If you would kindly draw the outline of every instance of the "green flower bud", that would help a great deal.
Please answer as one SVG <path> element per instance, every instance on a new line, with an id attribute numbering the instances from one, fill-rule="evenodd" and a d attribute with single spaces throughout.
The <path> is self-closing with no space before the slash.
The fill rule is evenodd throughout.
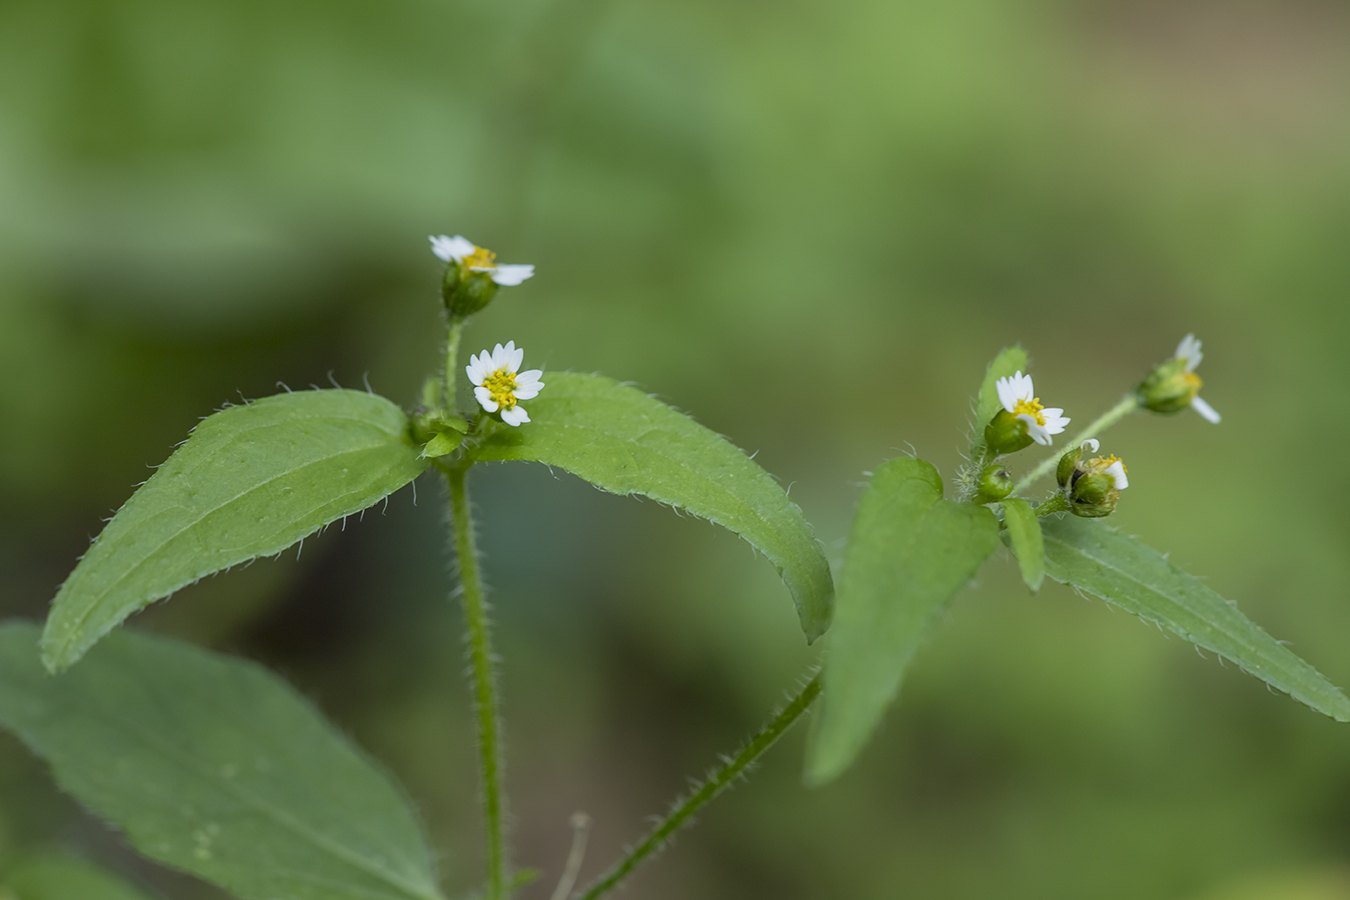
<path id="1" fill-rule="evenodd" d="M 1107 458 L 1095 457 L 1086 461 L 1081 458 L 1084 450 L 1089 449 L 1094 453 L 1100 444 L 1094 440 L 1089 440 L 1060 460 L 1060 473 L 1066 470 L 1065 461 L 1072 455 L 1078 456 L 1067 469 L 1067 477 L 1060 481 L 1071 512 L 1082 517 L 1101 517 L 1109 515 L 1115 510 L 1122 490 L 1128 487 L 1128 480 L 1123 462 L 1113 455 Z"/>
<path id="2" fill-rule="evenodd" d="M 977 485 L 976 503 L 988 503 L 1004 499 L 1011 493 L 1014 483 L 1013 478 L 1006 468 L 1001 465 L 994 464 L 986 467 L 979 473 Z"/>
<path id="3" fill-rule="evenodd" d="M 1031 445 L 1034 441 L 1028 430 L 1028 424 L 1003 408 L 987 424 L 984 434 L 986 445 L 991 453 L 998 455 L 1015 452 Z"/>
<path id="4" fill-rule="evenodd" d="M 1151 411 L 1167 414 L 1177 413 L 1189 407 L 1202 385 L 1201 379 L 1192 371 L 1187 370 L 1187 360 L 1178 358 L 1158 365 L 1137 388 L 1140 404 Z"/>

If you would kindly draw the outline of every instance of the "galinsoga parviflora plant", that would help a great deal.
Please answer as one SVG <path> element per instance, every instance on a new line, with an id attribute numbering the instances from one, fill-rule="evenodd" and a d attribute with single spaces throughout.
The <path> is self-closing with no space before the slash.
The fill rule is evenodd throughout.
<path id="1" fill-rule="evenodd" d="M 552 897 L 592 900 L 606 895 L 774 744 L 820 698 L 807 749 L 806 782 L 823 785 L 849 767 L 894 699 L 914 652 L 954 596 L 1003 543 L 1010 547 L 1027 587 L 1037 591 L 1045 576 L 1107 601 L 1228 659 L 1276 689 L 1341 722 L 1350 719 L 1350 700 L 1198 579 L 1105 522 L 1130 485 L 1124 462 L 1098 453 L 1104 431 L 1139 410 L 1172 415 L 1190 409 L 1217 424 L 1220 416 L 1198 396 L 1201 344 L 1192 335 L 1108 410 L 1016 478 L 1012 459 L 1027 448 L 1050 449 L 1072 419 L 1041 403 L 1021 347 L 1006 348 L 990 363 L 975 401 L 974 439 L 950 500 L 933 465 L 905 455 L 880 465 L 859 499 L 836 589 L 827 560 L 805 519 L 773 478 L 731 443 L 638 389 L 598 375 L 524 369 L 525 352 L 510 342 L 462 359 L 461 345 L 468 323 L 500 292 L 533 276 L 532 265 L 505 265 L 463 237 L 433 237 L 431 250 L 446 264 L 442 286 L 447 333 L 444 370 L 429 378 L 412 413 L 374 393 L 337 389 L 283 393 L 211 414 L 116 514 L 57 593 L 44 630 L 20 621 L 0 626 L 0 721 L 48 763 L 60 787 L 119 830 L 145 856 L 213 883 L 242 900 L 439 900 L 443 895 L 426 841 L 400 789 L 279 678 L 254 664 L 175 641 L 114 629 L 132 613 L 207 575 L 281 550 L 382 500 L 431 468 L 445 478 L 470 659 L 488 865 L 480 897 L 502 900 L 533 876 L 513 865 L 506 830 L 500 719 L 492 640 L 469 496 L 469 472 L 480 461 L 527 461 L 562 468 L 609 492 L 645 496 L 726 527 L 753 545 L 782 575 L 809 643 L 830 632 L 822 670 L 808 673 L 787 703 L 592 884 L 576 888 L 587 823 L 575 818 L 573 850 Z M 24 867 L 13 879 L 112 878 L 78 862 Z M 460 406 L 461 373 L 474 401 Z"/>

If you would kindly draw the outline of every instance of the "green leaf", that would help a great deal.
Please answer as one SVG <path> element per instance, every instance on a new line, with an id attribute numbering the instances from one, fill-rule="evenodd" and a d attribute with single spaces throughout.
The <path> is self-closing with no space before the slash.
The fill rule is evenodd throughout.
<path id="1" fill-rule="evenodd" d="M 984 434 L 985 427 L 1002 406 L 997 395 L 996 383 L 1000 378 L 1009 377 L 1019 371 L 1026 372 L 1028 367 L 1027 352 L 1021 346 L 1012 346 L 1001 351 L 989 365 L 981 385 L 976 405 L 974 432 L 972 439 L 970 457 L 971 461 L 978 461 L 983 457 L 985 445 Z"/>
<path id="2" fill-rule="evenodd" d="M 1045 574 L 1044 545 L 1040 522 L 1034 510 L 1027 501 L 1019 498 L 1009 498 L 1002 501 L 1004 512 L 1004 522 L 1008 538 L 1018 562 L 1024 582 L 1033 591 L 1039 590 Z"/>
<path id="3" fill-rule="evenodd" d="M 43 856 L 26 861 L 10 872 L 4 880 L 15 900 L 148 900 L 148 895 L 102 869 L 72 857 L 60 856 Z M 0 887 L 0 899 L 9 897 Z"/>
<path id="4" fill-rule="evenodd" d="M 808 750 L 807 778 L 818 785 L 842 773 L 863 747 L 899 689 L 904 670 L 945 604 L 974 574 L 999 545 L 998 522 L 989 508 L 942 500 L 942 481 L 935 468 L 922 460 L 899 457 L 878 470 L 861 498 L 851 531 L 840 580 L 836 620 L 832 630 L 824 674 L 824 704 Z"/>
<path id="5" fill-rule="evenodd" d="M 0 625 L 0 722 L 49 763 L 59 785 L 92 811 L 123 829 L 140 853 L 220 886 L 243 900 L 435 900 L 439 897 L 423 837 L 399 789 L 282 680 L 253 663 L 209 653 L 179 642 L 122 631 L 109 637 L 79 666 L 57 678 L 46 674 L 36 648 L 38 629 L 24 622 Z"/>
<path id="6" fill-rule="evenodd" d="M 463 434 L 456 430 L 447 430 L 436 434 L 428 441 L 421 453 L 421 458 L 429 459 L 442 456 L 451 452 L 461 444 L 464 438 Z"/>
<path id="7" fill-rule="evenodd" d="M 1148 545 L 1101 522 L 1069 516 L 1043 522 L 1048 576 L 1092 594 L 1238 664 L 1249 673 L 1337 721 L 1350 721 L 1350 700 L 1318 672 L 1240 613 L 1236 607 L 1195 577 L 1181 570 Z"/>
<path id="8" fill-rule="evenodd" d="M 732 530 L 753 545 L 775 565 L 792 593 L 804 632 L 811 642 L 829 627 L 833 602 L 833 586 L 828 564 L 808 524 L 780 486 L 741 450 L 688 417 L 640 391 L 601 376 L 572 373 L 550 373 L 545 391 L 528 403 L 531 422 L 519 428 L 503 427 L 492 432 L 477 453 L 478 460 L 525 460 L 560 467 L 605 490 L 619 494 L 640 494 L 685 510 Z"/>
<path id="9" fill-rule="evenodd" d="M 63 670 L 130 614 L 205 576 L 260 556 L 278 553 L 326 524 L 365 509 L 415 478 L 426 466 L 406 437 L 407 419 L 398 406 L 378 396 L 346 389 L 288 393 L 223 410 L 203 420 L 190 436 L 117 513 L 58 592 L 42 642 L 44 661 L 53 672 Z"/>

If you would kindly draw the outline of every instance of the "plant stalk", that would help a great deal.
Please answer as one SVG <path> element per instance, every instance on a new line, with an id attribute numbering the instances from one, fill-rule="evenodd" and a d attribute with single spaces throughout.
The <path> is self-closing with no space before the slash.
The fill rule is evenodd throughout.
<path id="1" fill-rule="evenodd" d="M 693 814 L 720 794 L 759 757 L 768 750 L 809 707 L 822 689 L 818 673 L 781 711 L 744 746 L 738 754 L 709 776 L 694 792 L 678 803 L 671 813 L 658 823 L 643 841 L 583 892 L 576 900 L 596 900 L 614 889 L 639 865 L 660 848 L 679 828 L 688 823 Z"/>
<path id="2" fill-rule="evenodd" d="M 491 649 L 491 629 L 478 562 L 470 505 L 465 483 L 467 465 L 446 470 L 451 496 L 455 552 L 457 557 L 461 584 L 461 598 L 467 627 L 477 724 L 488 857 L 488 888 L 486 900 L 501 900 L 505 895 L 506 869 L 507 865 L 503 813 L 502 767 L 500 761 L 500 725 Z"/>
<path id="3" fill-rule="evenodd" d="M 466 318 L 452 314 L 449 319 L 447 336 L 446 365 L 444 377 L 444 396 L 443 405 L 445 410 L 452 413 L 456 411 L 457 403 L 458 353 Z"/>
<path id="4" fill-rule="evenodd" d="M 1131 413 L 1140 408 L 1138 398 L 1134 393 L 1130 393 L 1114 406 L 1101 415 L 1066 443 L 1069 448 L 1076 447 L 1084 441 L 1097 436 Z M 1030 472 L 1015 484 L 1012 495 L 1019 495 L 1038 480 L 1054 470 L 1063 453 L 1050 456 L 1043 460 Z"/>

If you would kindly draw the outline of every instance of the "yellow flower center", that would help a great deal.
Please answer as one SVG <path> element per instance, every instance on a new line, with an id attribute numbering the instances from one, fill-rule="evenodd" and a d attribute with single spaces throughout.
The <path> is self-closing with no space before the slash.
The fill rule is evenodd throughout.
<path id="1" fill-rule="evenodd" d="M 495 253 L 480 247 L 475 246 L 473 253 L 466 256 L 461 260 L 461 266 L 466 270 L 477 268 L 491 269 L 496 268 L 495 259 Z"/>
<path id="2" fill-rule="evenodd" d="M 488 390 L 492 399 L 503 409 L 510 409 L 518 403 L 513 393 L 518 386 L 515 375 L 507 367 L 502 367 L 485 377 L 482 386 Z"/>
<path id="3" fill-rule="evenodd" d="M 1182 377 L 1185 384 L 1190 391 L 1193 397 L 1198 391 L 1202 385 L 1202 381 L 1199 376 L 1192 372 L 1185 372 Z"/>
<path id="4" fill-rule="evenodd" d="M 1104 459 L 1099 457 L 1093 461 L 1101 464 L 1101 469 L 1109 468 L 1113 464 L 1119 462 L 1123 471 L 1127 473 L 1128 472 L 1128 468 L 1124 466 L 1123 461 L 1115 455 L 1112 455 Z"/>
<path id="5" fill-rule="evenodd" d="M 1014 416 L 1026 414 L 1031 416 L 1037 425 L 1046 426 L 1046 420 L 1041 412 L 1044 408 L 1037 397 L 1030 400 L 1022 399 L 1017 401 L 1013 411 Z"/>

